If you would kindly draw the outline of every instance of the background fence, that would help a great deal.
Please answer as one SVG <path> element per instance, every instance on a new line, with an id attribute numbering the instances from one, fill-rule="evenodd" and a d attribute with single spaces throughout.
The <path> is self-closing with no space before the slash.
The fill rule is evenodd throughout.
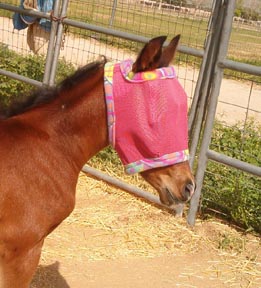
<path id="1" fill-rule="evenodd" d="M 34 86 L 53 85 L 59 80 L 59 68 L 64 77 L 76 67 L 83 65 L 95 59 L 100 55 L 105 55 L 108 59 L 118 61 L 136 55 L 143 43 L 153 36 L 168 35 L 168 40 L 176 34 L 182 35 L 179 51 L 175 61 L 178 76 L 188 95 L 190 102 L 190 129 L 191 163 L 195 171 L 198 188 L 192 202 L 188 217 L 189 222 L 193 224 L 200 199 L 203 199 L 203 206 L 226 214 L 233 218 L 241 212 L 241 224 L 261 226 L 260 196 L 261 152 L 255 147 L 260 147 L 261 132 L 261 63 L 257 56 L 261 54 L 261 29 L 258 21 L 238 21 L 234 16 L 236 1 L 203 1 L 204 9 L 197 5 L 175 5 L 176 1 L 136 1 L 132 0 L 120 1 L 56 0 L 51 15 L 44 8 L 41 12 L 33 10 L 22 10 L 19 1 L 5 0 L 0 2 L 0 43 L 1 53 L 0 74 L 0 96 L 3 103 L 8 99 L 7 87 L 12 86 L 11 79 L 16 79 Z M 37 16 L 44 24 L 36 23 L 25 29 L 18 30 L 14 28 L 12 19 L 14 12 L 23 13 L 28 16 Z M 157 203 L 158 199 L 145 193 L 137 188 L 126 185 L 98 172 L 97 176 L 122 186 L 126 189 L 142 195 Z M 43 63 L 43 74 L 36 73 L 37 68 L 32 65 L 23 69 L 25 60 L 36 55 L 42 55 Z M 254 201 L 257 209 L 251 217 L 256 219 L 254 224 L 242 220 L 250 211 L 241 209 Z M 5 64 L 12 50 L 20 56 L 18 63 L 14 64 L 15 59 Z M 43 27 L 50 24 L 51 29 L 47 31 Z M 96 171 L 85 168 L 91 173 L 96 173 Z M 226 201 L 228 193 L 231 201 Z M 12 69 L 18 65 L 20 70 Z M 204 197 L 200 197 L 202 191 Z"/>

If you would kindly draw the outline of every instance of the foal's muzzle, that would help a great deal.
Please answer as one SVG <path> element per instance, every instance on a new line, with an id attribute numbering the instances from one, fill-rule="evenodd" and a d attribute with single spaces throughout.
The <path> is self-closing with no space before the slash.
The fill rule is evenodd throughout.
<path id="1" fill-rule="evenodd" d="M 168 203 L 164 203 L 165 201 L 163 200 L 162 202 L 167 205 L 170 206 L 182 203 L 188 202 L 191 198 L 194 193 L 196 186 L 192 181 L 189 181 L 189 182 L 185 184 L 181 193 L 181 197 L 178 197 L 174 195 L 173 191 L 170 189 L 166 187 L 164 190 L 167 200 Z"/>

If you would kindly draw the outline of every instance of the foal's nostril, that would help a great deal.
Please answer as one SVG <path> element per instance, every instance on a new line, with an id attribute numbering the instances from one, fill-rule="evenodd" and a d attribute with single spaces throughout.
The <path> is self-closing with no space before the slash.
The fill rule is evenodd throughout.
<path id="1" fill-rule="evenodd" d="M 186 200 L 190 199 L 193 194 L 195 189 L 195 185 L 191 182 L 187 184 L 186 185 L 184 189 L 184 196 Z"/>

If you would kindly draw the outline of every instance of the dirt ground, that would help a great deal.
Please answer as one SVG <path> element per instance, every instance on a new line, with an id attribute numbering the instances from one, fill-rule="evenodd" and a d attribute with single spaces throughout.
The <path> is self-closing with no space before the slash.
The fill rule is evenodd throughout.
<path id="1" fill-rule="evenodd" d="M 209 288 L 216 287 L 261 287 L 261 253 L 260 238 L 244 234 L 229 226 L 214 219 L 203 220 L 198 219 L 194 229 L 187 227 L 185 219 L 177 219 L 170 213 L 138 199 L 119 189 L 85 175 L 80 174 L 77 192 L 77 201 L 75 210 L 46 240 L 43 250 L 41 261 L 31 288 L 62 288 L 103 287 L 107 288 L 116 287 L 137 288 L 150 287 L 154 288 L 187 287 Z"/>
<path id="2" fill-rule="evenodd" d="M 218 287 L 243 287 L 256 288 L 261 287 L 261 253 L 260 238 L 250 235 L 246 235 L 230 226 L 215 219 L 198 219 L 195 228 L 187 227 L 185 218 L 177 219 L 167 211 L 155 207 L 103 182 L 81 174 L 77 188 L 76 207 L 73 213 L 46 239 L 40 263 L 32 284 L 31 288 L 73 288 L 94 287 L 115 288 L 119 287 L 130 288 L 140 288 L 149 287 L 153 288 L 188 287 L 207 288 Z M 251 87 L 248 83 L 242 83 L 231 80 L 224 79 L 221 87 L 220 100 L 229 104 L 219 103 L 218 114 L 222 120 L 232 123 L 245 118 L 247 107 L 260 111 L 261 103 L 261 88 L 256 86 Z M 66 48 L 62 52 L 62 56 L 68 60 L 72 59 L 77 65 L 82 65 L 98 53 L 120 59 L 130 56 L 124 51 L 117 51 L 112 48 L 108 49 L 93 38 L 91 41 L 66 36 Z M 9 48 L 25 54 L 30 53 L 26 41 L 26 30 L 18 32 L 14 31 L 10 19 L 0 17 L 0 42 L 5 43 Z M 191 68 L 177 67 L 180 79 L 187 78 L 182 82 L 188 95 L 192 95 L 197 77 L 197 72 Z M 260 113 L 250 112 L 251 115 L 261 120 Z"/>

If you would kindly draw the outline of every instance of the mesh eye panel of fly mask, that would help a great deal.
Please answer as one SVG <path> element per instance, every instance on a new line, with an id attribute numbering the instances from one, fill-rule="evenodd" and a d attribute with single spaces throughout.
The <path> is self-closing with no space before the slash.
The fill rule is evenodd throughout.
<path id="1" fill-rule="evenodd" d="M 187 95 L 178 80 L 173 66 L 161 68 L 151 71 L 141 72 L 134 74 L 132 71 L 132 60 L 127 60 L 120 63 L 107 63 L 105 67 L 104 79 L 107 108 L 107 118 L 109 133 L 109 140 L 111 144 L 117 152 L 125 168 L 126 173 L 131 174 L 144 171 L 153 168 L 167 166 L 188 160 L 189 156 L 188 145 L 187 104 Z"/>

